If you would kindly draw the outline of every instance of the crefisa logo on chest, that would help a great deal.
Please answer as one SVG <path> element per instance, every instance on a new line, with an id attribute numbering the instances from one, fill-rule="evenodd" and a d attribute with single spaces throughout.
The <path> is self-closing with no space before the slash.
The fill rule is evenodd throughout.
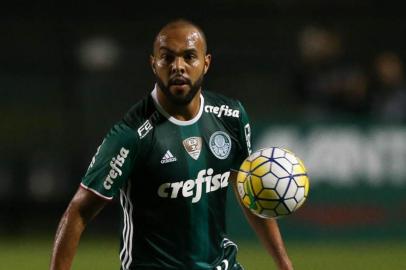
<path id="1" fill-rule="evenodd" d="M 209 145 L 210 149 L 215 156 L 219 159 L 225 159 L 229 156 L 232 144 L 231 145 L 231 140 L 228 134 L 222 131 L 216 131 L 216 132 L 212 134 L 209 141 Z"/>

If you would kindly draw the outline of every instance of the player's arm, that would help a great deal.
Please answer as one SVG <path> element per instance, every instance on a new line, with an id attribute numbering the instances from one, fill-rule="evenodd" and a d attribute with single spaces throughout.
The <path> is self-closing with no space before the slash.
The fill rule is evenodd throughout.
<path id="1" fill-rule="evenodd" d="M 247 156 L 251 154 L 251 140 L 252 138 L 251 129 L 248 116 L 244 108 L 241 103 L 239 103 L 240 119 L 240 138 L 241 144 L 246 146 L 241 148 L 241 153 L 240 157 L 236 159 L 235 167 L 231 171 L 231 180 L 233 187 L 233 189 L 236 194 L 237 199 L 249 223 L 256 233 L 277 265 L 279 270 L 293 270 L 292 264 L 287 254 L 282 237 L 280 233 L 276 219 L 265 219 L 254 215 L 244 206 L 241 203 L 237 187 L 237 171 L 242 162 Z"/>
<path id="2" fill-rule="evenodd" d="M 233 184 L 233 189 L 236 195 L 237 200 L 239 203 L 249 223 L 256 233 L 261 241 L 264 245 L 269 253 L 273 258 L 279 270 L 292 270 L 293 268 L 292 264 L 289 258 L 276 220 L 274 219 L 267 219 L 258 217 L 253 214 L 245 207 L 241 203 L 239 197 L 236 183 L 237 173 L 236 171 L 232 171 L 231 176 L 231 181 Z"/>
<path id="3" fill-rule="evenodd" d="M 112 127 L 97 150 L 87 171 L 81 182 L 80 187 L 74 196 L 64 214 L 60 222 L 56 233 L 50 268 L 52 270 L 61 270 L 70 269 L 81 235 L 87 224 L 101 211 L 108 201 L 114 198 L 122 187 L 126 182 L 131 172 L 137 153 L 137 140 L 136 133 L 124 121 L 120 121 Z"/>
<path id="4" fill-rule="evenodd" d="M 82 233 L 86 226 L 104 207 L 108 201 L 81 187 L 80 187 L 72 199 L 68 206 L 59 223 L 55 237 L 50 266 L 50 270 L 61 270 L 70 269 Z"/>

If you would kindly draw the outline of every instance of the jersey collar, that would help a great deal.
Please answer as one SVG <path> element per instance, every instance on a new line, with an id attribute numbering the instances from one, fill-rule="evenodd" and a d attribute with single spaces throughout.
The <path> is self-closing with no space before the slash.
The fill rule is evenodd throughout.
<path id="1" fill-rule="evenodd" d="M 179 120 L 167 113 L 159 103 L 157 96 L 157 87 L 156 84 L 151 94 L 152 97 L 156 107 L 159 112 L 164 116 L 171 122 L 176 125 L 182 126 L 186 126 L 191 125 L 197 122 L 200 118 L 203 112 L 204 104 L 204 98 L 202 94 L 200 94 L 200 107 L 198 112 L 196 116 L 193 118 L 189 120 L 185 121 Z"/>

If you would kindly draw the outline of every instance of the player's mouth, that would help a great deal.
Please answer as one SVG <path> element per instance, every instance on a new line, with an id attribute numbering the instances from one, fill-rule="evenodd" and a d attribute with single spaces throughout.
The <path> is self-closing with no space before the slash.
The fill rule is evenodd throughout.
<path id="1" fill-rule="evenodd" d="M 179 85 L 190 84 L 190 80 L 182 76 L 177 76 L 175 77 L 171 79 L 170 78 L 169 85 Z"/>
<path id="2" fill-rule="evenodd" d="M 185 89 L 185 88 L 190 86 L 191 84 L 190 80 L 186 78 L 181 76 L 177 76 L 169 80 L 169 87 L 172 87 L 178 89 Z"/>

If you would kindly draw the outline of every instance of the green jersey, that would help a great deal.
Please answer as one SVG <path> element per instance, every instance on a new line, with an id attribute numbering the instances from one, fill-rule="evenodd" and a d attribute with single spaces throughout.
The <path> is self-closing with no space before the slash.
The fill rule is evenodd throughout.
<path id="1" fill-rule="evenodd" d="M 188 121 L 180 121 L 170 116 L 158 103 L 155 89 L 152 93 L 132 107 L 122 120 L 110 130 L 94 156 L 87 172 L 82 181 L 81 186 L 108 200 L 119 196 L 123 212 L 122 236 L 120 255 L 121 269 L 217 269 L 236 269 L 235 254 L 230 248 L 236 249 L 235 244 L 227 238 L 225 224 L 225 210 L 227 189 L 229 185 L 230 170 L 237 170 L 250 151 L 250 127 L 246 113 L 240 102 L 214 93 L 203 91 L 200 97 L 200 109 L 196 117 Z M 226 257 L 233 253 L 234 258 Z"/>

